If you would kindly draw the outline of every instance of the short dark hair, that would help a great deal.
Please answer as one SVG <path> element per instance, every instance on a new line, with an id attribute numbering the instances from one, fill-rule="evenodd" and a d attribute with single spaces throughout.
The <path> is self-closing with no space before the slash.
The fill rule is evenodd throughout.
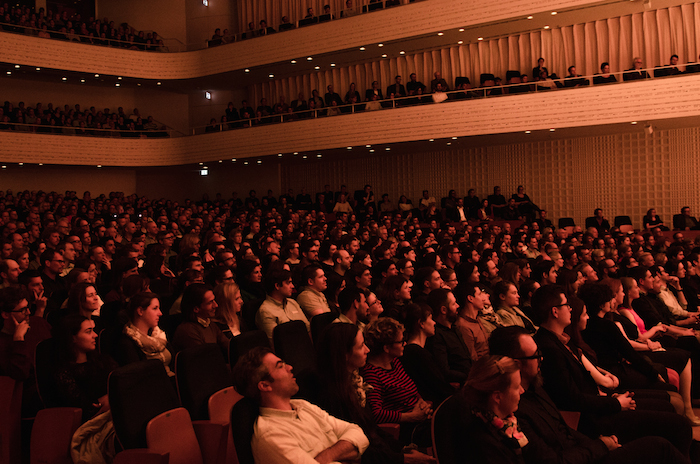
<path id="1" fill-rule="evenodd" d="M 313 263 L 305 267 L 302 272 L 302 285 L 307 286 L 309 279 L 314 279 L 318 270 L 323 270 L 323 268 L 318 264 Z"/>
<path id="2" fill-rule="evenodd" d="M 489 354 L 496 355 L 507 356 L 512 358 L 516 358 L 523 355 L 522 348 L 519 340 L 522 335 L 530 335 L 525 328 L 518 326 L 510 326 L 506 327 L 499 327 L 494 330 L 489 337 L 488 343 L 489 347 Z"/>
<path id="3" fill-rule="evenodd" d="M 355 286 L 348 286 L 343 290 L 342 290 L 338 296 L 338 305 L 341 313 L 346 314 L 352 305 L 356 301 L 360 301 L 363 294 L 367 296 L 365 292 L 359 288 Z"/>
<path id="4" fill-rule="evenodd" d="M 292 273 L 284 268 L 280 270 L 275 270 L 271 271 L 265 276 L 263 280 L 263 284 L 266 294 L 270 295 L 283 283 L 292 278 Z"/>
<path id="5" fill-rule="evenodd" d="M 193 283 L 188 286 L 184 290 L 181 302 L 181 312 L 185 320 L 195 320 L 194 309 L 200 305 L 201 305 L 204 300 L 204 296 L 208 291 L 212 291 L 212 287 L 208 285 L 199 283 Z"/>
<path id="6" fill-rule="evenodd" d="M 531 304 L 532 308 L 533 322 L 539 325 L 548 320 L 551 314 L 551 309 L 561 303 L 561 295 L 565 295 L 565 291 L 563 287 L 556 285 L 545 285 L 536 290 L 532 297 Z"/>
<path id="7" fill-rule="evenodd" d="M 267 347 L 256 347 L 241 355 L 232 370 L 234 387 L 238 393 L 246 397 L 259 401 L 260 399 L 260 392 L 258 388 L 258 383 L 263 380 L 271 380 L 270 375 L 263 363 L 263 358 L 268 354 L 272 353 L 271 349 Z"/>
<path id="8" fill-rule="evenodd" d="M 433 311 L 433 317 L 436 318 L 440 313 L 440 308 L 448 306 L 448 297 L 451 292 L 450 290 L 442 288 L 431 291 L 427 299 L 427 303 Z"/>
<path id="9" fill-rule="evenodd" d="M 20 288 L 14 287 L 8 287 L 0 289 L 0 311 L 7 312 L 11 312 L 23 299 L 27 299 L 27 292 Z"/>

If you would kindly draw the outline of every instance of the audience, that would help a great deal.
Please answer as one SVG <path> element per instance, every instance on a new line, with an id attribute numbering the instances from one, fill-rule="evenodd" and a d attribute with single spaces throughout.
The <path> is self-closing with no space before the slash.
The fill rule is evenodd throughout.
<path id="1" fill-rule="evenodd" d="M 508 421 L 514 410 L 531 445 L 523 445 L 524 462 L 538 462 L 537 456 L 565 456 L 548 434 L 561 438 L 567 434 L 555 408 L 582 412 L 577 434 L 565 441 L 578 452 L 608 460 L 640 445 L 637 439 L 649 439 L 672 463 L 691 446 L 690 425 L 698 425 L 691 404 L 700 397 L 692 379 L 700 365 L 697 294 L 700 240 L 686 240 L 680 230 L 667 240 L 659 227 L 625 235 L 616 227 L 570 232 L 543 221 L 547 215 L 523 214 L 520 220 L 478 222 L 466 207 L 467 221 L 447 222 L 448 210 L 477 196 L 473 191 L 463 200 L 453 190 L 442 200 L 425 190 L 418 208 L 389 208 L 371 216 L 372 186 L 353 191 L 344 186 L 336 193 L 328 186 L 317 196 L 304 192 L 259 198 L 252 190 L 245 199 L 217 197 L 179 203 L 114 193 L 93 198 L 90 192 L 0 192 L 1 286 L 0 373 L 32 385 L 33 347 L 47 335 L 51 323 L 59 346 L 62 403 L 82 405 L 85 420 L 106 409 L 103 380 L 117 362 L 122 365 L 145 359 L 158 359 L 169 369 L 176 352 L 205 343 L 215 343 L 228 355 L 229 340 L 256 329 L 263 330 L 271 344 L 275 326 L 300 319 L 310 332 L 312 321 L 333 322 L 315 332 L 319 389 L 308 398 L 341 419 L 358 424 L 369 440 L 366 462 L 430 462 L 431 457 L 415 452 L 401 455 L 401 445 L 431 446 L 426 420 L 444 399 L 470 391 L 494 355 L 508 355 L 521 362 L 522 387 L 529 406 L 519 418 L 513 374 L 499 387 L 484 392 L 478 411 Z M 235 378 L 246 397 L 274 399 L 267 407 L 287 405 L 296 391 L 293 372 L 271 353 L 263 352 L 255 364 L 271 375 L 245 387 Z M 460 426 L 471 427 L 461 435 L 479 437 L 480 416 L 469 410 Z M 25 386 L 24 413 L 30 418 L 41 406 L 41 400 Z M 328 201 L 343 197 L 354 213 L 323 211 Z M 398 443 L 376 426 L 380 422 L 402 424 Z M 533 368 L 540 360 L 545 383 L 540 390 Z M 506 408 L 496 407 L 505 390 L 514 398 Z M 13 258 L 15 250 L 26 255 L 24 271 Z M 541 421 L 560 424 L 558 431 L 544 431 Z M 534 205 L 520 187 L 514 197 Z M 424 210 L 439 218 L 422 224 Z M 320 453 L 341 438 L 329 437 Z M 492 345 L 507 346 L 509 351 L 494 352 Z M 100 357 L 95 340 L 101 327 Z M 262 414 L 267 420 L 278 416 L 272 411 Z M 62 277 L 68 263 L 75 267 Z"/>

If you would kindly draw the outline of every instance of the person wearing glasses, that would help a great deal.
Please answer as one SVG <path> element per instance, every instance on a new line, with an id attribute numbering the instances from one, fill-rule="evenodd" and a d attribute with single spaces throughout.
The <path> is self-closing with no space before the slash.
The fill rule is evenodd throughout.
<path id="1" fill-rule="evenodd" d="M 541 324 L 534 338 L 542 354 L 541 370 L 544 388 L 560 411 L 575 411 L 581 413 L 578 430 L 590 437 L 597 437 L 601 435 L 616 435 L 622 444 L 646 436 L 657 436 L 667 438 L 682 453 L 687 456 L 692 438 L 692 433 L 690 425 L 685 418 L 675 413 L 671 405 L 666 411 L 654 410 L 637 410 L 637 403 L 632 392 L 627 391 L 611 394 L 601 394 L 595 381 L 584 365 L 582 355 L 566 347 L 570 337 L 563 330 L 572 323 L 572 310 L 562 287 L 554 285 L 546 285 L 536 291 L 532 299 L 532 305 L 536 320 Z"/>
<path id="2" fill-rule="evenodd" d="M 385 317 L 369 324 L 365 329 L 365 342 L 369 349 L 366 365 L 359 370 L 363 379 L 373 387 L 367 391 L 367 403 L 376 423 L 401 423 L 399 442 L 410 444 L 412 435 L 419 446 L 430 446 L 429 420 L 432 415 L 432 404 L 422 399 L 414 382 L 405 371 L 399 359 L 403 355 L 406 344 L 404 337 L 404 326 L 393 318 Z"/>
<path id="3" fill-rule="evenodd" d="M 666 439 L 656 436 L 649 436 L 629 441 L 625 441 L 616 435 L 602 435 L 595 437 L 590 437 L 569 426 L 544 388 L 540 367 L 544 357 L 532 337 L 519 325 L 495 329 L 489 340 L 489 348 L 492 355 L 507 356 L 519 362 L 520 366 L 520 384 L 523 389 L 515 416 L 522 431 L 528 439 L 528 444 L 522 448 L 522 456 L 525 463 L 566 462 L 583 464 L 592 463 L 684 463 L 688 462 L 686 457 Z"/>
<path id="4" fill-rule="evenodd" d="M 12 287 L 0 288 L 0 313 L 2 317 L 2 329 L 0 333 L 0 375 L 7 376 L 19 381 L 25 380 L 29 377 L 32 363 L 29 344 L 24 340 L 30 328 L 29 319 L 30 315 L 28 302 L 24 293 L 20 288 Z"/>

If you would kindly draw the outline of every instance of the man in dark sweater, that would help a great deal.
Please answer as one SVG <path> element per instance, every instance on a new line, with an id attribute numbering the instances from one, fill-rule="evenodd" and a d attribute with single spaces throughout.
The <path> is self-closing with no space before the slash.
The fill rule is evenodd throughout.
<path id="1" fill-rule="evenodd" d="M 433 318 L 436 323 L 434 336 L 428 339 L 426 346 L 433 356 L 448 382 L 463 384 L 467 379 L 471 365 L 471 358 L 468 348 L 461 335 L 453 326 L 457 319 L 459 306 L 452 292 L 441 288 L 430 292 L 427 299 L 427 303 L 433 311 Z"/>

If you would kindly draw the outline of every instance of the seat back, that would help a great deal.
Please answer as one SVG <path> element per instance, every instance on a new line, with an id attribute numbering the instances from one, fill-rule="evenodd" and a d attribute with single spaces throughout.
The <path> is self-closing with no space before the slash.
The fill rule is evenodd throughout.
<path id="1" fill-rule="evenodd" d="M 254 331 L 245 332 L 231 339 L 229 347 L 229 363 L 232 369 L 234 367 L 239 357 L 246 353 L 255 347 L 270 347 L 268 338 L 264 331 L 260 330 L 252 330 Z"/>
<path id="2" fill-rule="evenodd" d="M 260 307 L 265 300 L 263 297 L 258 299 L 250 300 L 244 304 L 241 310 L 241 314 L 247 328 L 253 329 L 257 328 L 255 319 L 258 311 Z"/>
<path id="3" fill-rule="evenodd" d="M 334 321 L 338 316 L 333 312 L 328 312 L 319 314 L 313 317 L 310 322 L 311 326 L 311 332 L 313 343 L 316 343 L 319 335 L 323 330 L 326 327 Z"/>
<path id="4" fill-rule="evenodd" d="M 624 225 L 632 225 L 632 222 L 630 216 L 615 216 L 614 221 L 614 226 L 616 227 L 620 227 Z"/>
<path id="5" fill-rule="evenodd" d="M 296 320 L 281 324 L 275 327 L 273 331 L 273 340 L 275 352 L 280 358 L 293 367 L 299 388 L 298 397 L 314 402 L 317 396 L 318 384 L 316 365 L 316 357 L 312 342 L 304 322 Z"/>
<path id="6" fill-rule="evenodd" d="M 176 408 L 180 406 L 175 389 L 165 370 L 163 363 L 158 360 L 148 360 L 130 364 L 114 370 L 109 377 L 109 398 L 115 431 L 121 444 L 125 449 L 146 448 L 146 426 L 150 420 L 162 413 Z"/>
<path id="7" fill-rule="evenodd" d="M 17 464 L 21 463 L 21 414 L 22 392 L 22 382 L 16 381 L 8 376 L 0 376 L 0 463 Z"/>
<path id="8" fill-rule="evenodd" d="M 113 460 L 113 464 L 169 464 L 169 453 L 162 454 L 151 452 L 145 449 L 132 449 L 130 450 L 125 450 L 118 453 Z"/>
<path id="9" fill-rule="evenodd" d="M 185 408 L 177 408 L 158 415 L 149 421 L 146 428 L 146 437 L 149 450 L 158 453 L 170 453 L 169 464 L 203 464 L 202 453 L 189 414 Z"/>
<path id="10" fill-rule="evenodd" d="M 41 409 L 37 414 L 32 427 L 30 450 L 30 464 L 41 464 L 45 463 L 58 464 L 72 464 L 72 459 L 70 453 L 71 441 L 74 433 L 82 423 L 82 410 L 78 408 L 66 407 Z"/>
<path id="11" fill-rule="evenodd" d="M 259 406 L 255 401 L 249 398 L 242 398 L 240 401 L 236 402 L 231 411 L 231 415 L 230 424 L 239 464 L 255 464 L 251 444 L 255 423 L 259 414 Z"/>
<path id="12" fill-rule="evenodd" d="M 38 393 L 43 403 L 45 408 L 57 407 L 60 403 L 55 393 L 56 389 L 54 385 L 54 374 L 58 363 L 56 343 L 54 339 L 50 338 L 40 342 L 36 347 L 34 356 L 35 376 Z"/>
<path id="13" fill-rule="evenodd" d="M 455 454 L 456 444 L 459 440 L 459 433 L 464 431 L 454 430 L 454 426 L 457 422 L 457 412 L 454 407 L 457 401 L 457 397 L 453 395 L 444 400 L 433 413 L 431 424 L 432 443 L 434 456 L 437 458 L 439 464 L 450 464 L 463 463 L 467 462 L 463 456 L 458 456 Z"/>
<path id="14" fill-rule="evenodd" d="M 233 387 L 228 387 L 217 392 L 210 397 L 208 404 L 210 421 L 216 423 L 222 423 L 230 426 L 231 412 L 233 407 L 243 396 L 236 392 Z M 236 455 L 235 446 L 233 442 L 232 433 L 229 426 L 226 450 L 226 462 L 230 464 L 237 464 L 238 460 Z"/>
<path id="15" fill-rule="evenodd" d="M 188 410 L 192 420 L 204 420 L 209 418 L 207 405 L 210 397 L 216 392 L 232 385 L 231 372 L 218 345 L 214 344 L 205 344 L 186 349 L 177 353 L 175 360 L 175 368 L 178 393 L 181 405 Z"/>
<path id="16" fill-rule="evenodd" d="M 575 222 L 573 218 L 569 217 L 563 217 L 558 219 L 558 228 L 573 227 L 575 227 Z"/>

